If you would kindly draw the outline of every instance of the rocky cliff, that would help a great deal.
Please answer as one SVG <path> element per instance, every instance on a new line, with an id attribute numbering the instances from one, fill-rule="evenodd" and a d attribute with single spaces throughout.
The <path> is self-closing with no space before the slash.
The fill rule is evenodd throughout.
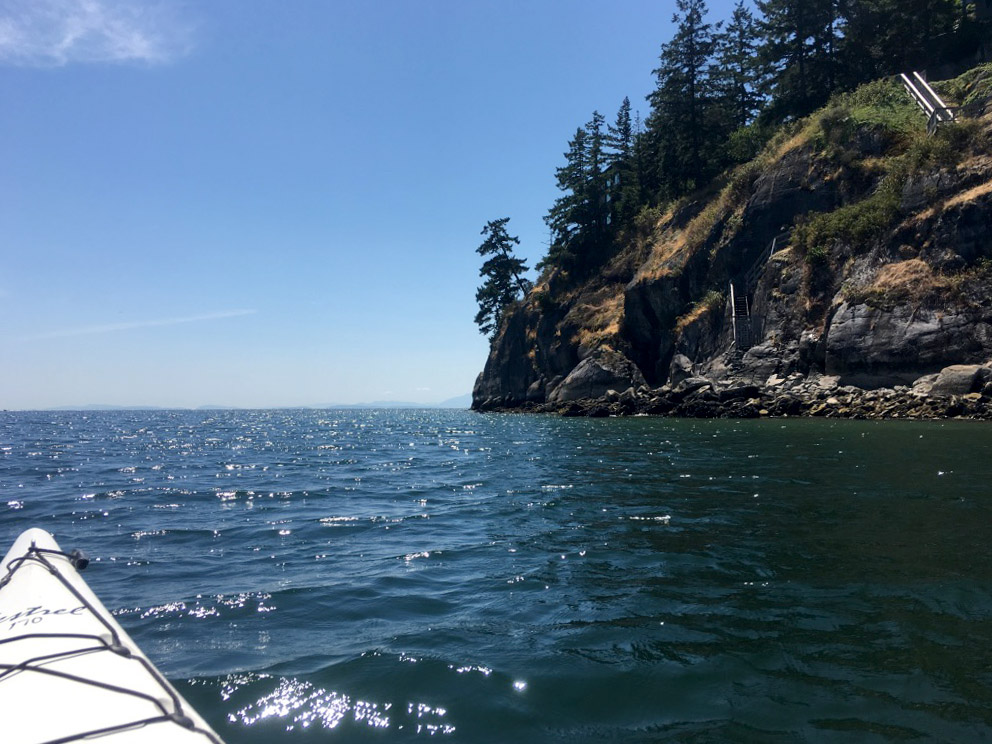
<path id="1" fill-rule="evenodd" d="M 937 87 L 952 103 L 973 103 L 966 116 L 928 136 L 924 118 L 895 80 L 878 81 L 837 99 L 811 117 L 782 128 L 756 159 L 734 170 L 705 192 L 663 209 L 644 210 L 633 225 L 617 237 L 610 260 L 592 276 L 580 281 L 556 269 L 546 273 L 524 300 L 507 312 L 473 394 L 473 407 L 481 410 L 527 408 L 540 410 L 679 413 L 710 416 L 775 411 L 775 400 L 791 395 L 793 413 L 811 412 L 817 403 L 841 393 L 857 412 L 891 392 L 907 406 L 944 393 L 980 395 L 991 374 L 976 369 L 992 360 L 992 118 L 983 105 L 992 89 L 992 66 L 982 66 Z M 973 365 L 963 379 L 931 390 L 939 372 L 953 365 Z M 732 318 L 730 294 L 746 311 Z M 931 413 L 947 414 L 941 403 Z"/>

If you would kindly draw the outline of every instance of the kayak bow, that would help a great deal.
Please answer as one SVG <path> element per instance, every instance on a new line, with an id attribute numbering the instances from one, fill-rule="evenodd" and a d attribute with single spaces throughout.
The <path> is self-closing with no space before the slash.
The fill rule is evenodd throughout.
<path id="1" fill-rule="evenodd" d="M 224 744 L 206 722 L 195 712 L 133 642 L 77 573 L 89 562 L 81 552 L 64 553 L 50 534 L 34 527 L 20 535 L 0 565 L 0 731 L 5 744 L 65 744 L 85 739 L 111 743 L 154 744 Z"/>

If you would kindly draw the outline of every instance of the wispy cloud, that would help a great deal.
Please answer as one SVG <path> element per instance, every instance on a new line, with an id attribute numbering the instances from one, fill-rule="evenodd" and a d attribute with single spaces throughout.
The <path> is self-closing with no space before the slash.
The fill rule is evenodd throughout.
<path id="1" fill-rule="evenodd" d="M 164 0 L 0 0 L 0 62 L 22 66 L 61 66 L 76 62 L 127 62 L 164 63 L 188 53 L 191 45 L 191 28 L 180 20 L 175 5 Z"/>
<path id="2" fill-rule="evenodd" d="M 24 337 L 20 340 L 42 340 L 100 334 L 154 327 L 162 327 L 232 318 L 255 314 L 257 310 L 242 309 L 183 317 L 153 320 L 135 321 L 62 329 Z"/>

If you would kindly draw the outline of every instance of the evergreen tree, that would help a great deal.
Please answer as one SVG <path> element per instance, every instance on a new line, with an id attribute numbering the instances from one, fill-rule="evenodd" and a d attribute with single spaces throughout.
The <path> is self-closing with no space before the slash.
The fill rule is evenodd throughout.
<path id="1" fill-rule="evenodd" d="M 653 108 L 647 124 L 653 145 L 660 184 L 668 196 L 677 196 L 699 186 L 712 174 L 707 152 L 715 139 L 713 121 L 709 116 L 713 101 L 710 74 L 710 60 L 714 50 L 714 26 L 705 20 L 707 12 L 705 0 L 676 0 L 677 14 L 672 18 L 678 29 L 672 40 L 662 46 L 659 69 L 654 70 L 658 85 L 648 98 Z"/>
<path id="2" fill-rule="evenodd" d="M 607 158 L 608 165 L 607 182 L 607 196 L 609 203 L 609 217 L 612 224 L 617 225 L 627 220 L 635 214 L 640 202 L 639 174 L 635 157 L 635 134 L 629 97 L 625 97 L 618 111 L 615 124 L 609 126 L 606 140 L 609 147 Z"/>
<path id="3" fill-rule="evenodd" d="M 762 40 L 761 49 L 762 60 L 767 66 L 768 92 L 772 98 L 769 114 L 774 119 L 779 120 L 806 115 L 824 103 L 837 86 L 837 47 L 841 32 L 842 18 L 838 0 L 755 0 L 763 17 L 760 24 Z"/>
<path id="4" fill-rule="evenodd" d="M 711 73 L 716 93 L 720 100 L 728 126 L 732 131 L 746 126 L 752 121 L 760 109 L 762 99 L 759 90 L 761 71 L 757 58 L 758 36 L 758 27 L 752 12 L 745 4 L 745 0 L 738 0 L 731 17 L 723 31 L 717 34 L 714 65 Z"/>
<path id="5" fill-rule="evenodd" d="M 539 266 L 556 265 L 567 267 L 572 262 L 581 228 L 585 222 L 584 207 L 588 149 L 586 130 L 580 127 L 568 144 L 568 150 L 564 155 L 566 160 L 565 165 L 556 169 L 556 180 L 558 189 L 564 193 L 558 197 L 544 219 L 549 228 L 551 242 L 548 255 Z"/>
<path id="6" fill-rule="evenodd" d="M 585 125 L 588 143 L 585 203 L 586 224 L 583 224 L 587 248 L 601 247 L 606 235 L 609 223 L 608 187 L 606 170 L 608 163 L 606 150 L 607 134 L 604 130 L 605 117 L 597 111 L 593 111 L 592 119 Z"/>
<path id="7" fill-rule="evenodd" d="M 475 318 L 482 334 L 492 338 L 499 327 L 506 308 L 529 290 L 532 284 L 521 276 L 528 270 L 524 260 L 513 256 L 513 246 L 519 244 L 519 238 L 508 234 L 506 228 L 509 218 L 502 218 L 488 222 L 481 234 L 487 237 L 476 251 L 482 256 L 490 256 L 480 269 L 480 276 L 486 277 L 485 283 L 477 289 L 476 298 L 480 308 Z"/>
<path id="8" fill-rule="evenodd" d="M 841 44 L 843 86 L 852 88 L 861 83 L 884 76 L 924 68 L 956 51 L 955 31 L 957 18 L 956 0 L 849 0 L 845 10 L 845 36 Z"/>
<path id="9" fill-rule="evenodd" d="M 649 195 L 655 192 L 658 184 L 652 182 L 651 176 L 652 172 L 652 160 L 651 141 L 645 129 L 639 111 L 635 114 L 633 128 L 633 145 L 632 152 L 634 179 L 633 185 L 637 191 L 633 202 L 636 208 L 649 202 Z"/>
<path id="10" fill-rule="evenodd" d="M 631 114 L 631 105 L 629 97 L 625 97 L 620 107 L 614 124 L 608 126 L 606 141 L 609 148 L 608 161 L 611 166 L 628 164 L 631 159 L 634 135 Z"/>
<path id="11" fill-rule="evenodd" d="M 556 200 L 545 219 L 552 233 L 549 254 L 539 266 L 556 265 L 568 270 L 585 270 L 595 265 L 602 258 L 609 243 L 610 212 L 609 207 L 605 119 L 598 111 L 594 111 L 592 118 L 585 126 L 578 129 L 569 144 L 569 149 L 565 154 L 566 164 L 556 170 L 557 184 L 563 195 Z"/>

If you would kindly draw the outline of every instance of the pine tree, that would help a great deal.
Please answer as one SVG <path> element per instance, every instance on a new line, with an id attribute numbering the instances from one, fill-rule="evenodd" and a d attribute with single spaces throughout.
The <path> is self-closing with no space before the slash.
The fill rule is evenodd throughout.
<path id="1" fill-rule="evenodd" d="M 605 238 L 609 223 L 608 189 L 606 172 L 608 163 L 606 148 L 605 116 L 594 110 L 591 120 L 585 126 L 588 142 L 585 205 L 586 222 L 583 226 L 587 245 L 600 247 Z"/>
<path id="2" fill-rule="evenodd" d="M 712 76 L 716 93 L 722 105 L 728 126 L 732 131 L 747 126 L 754 118 L 760 109 L 762 100 L 759 90 L 761 71 L 757 58 L 758 28 L 752 13 L 743 0 L 738 0 L 731 17 L 723 31 L 716 36 L 716 48 Z"/>
<path id="3" fill-rule="evenodd" d="M 887 75 L 923 68 L 943 57 L 949 47 L 955 46 L 954 33 L 957 13 L 955 0 L 849 0 L 845 12 L 845 35 L 841 43 L 843 86 L 852 88 L 863 82 Z M 934 44 L 939 39 L 942 44 Z"/>
<path id="4" fill-rule="evenodd" d="M 629 97 L 625 97 L 618 111 L 615 124 L 609 125 L 606 140 L 609 150 L 607 154 L 608 169 L 607 178 L 607 193 L 610 211 L 609 216 L 612 224 L 619 225 L 632 217 L 636 212 L 640 202 L 640 190 L 638 169 L 635 160 L 635 134 Z"/>
<path id="5" fill-rule="evenodd" d="M 610 166 L 625 165 L 629 163 L 632 153 L 634 132 L 631 114 L 631 105 L 629 97 L 625 97 L 618 111 L 615 123 L 608 126 L 606 142 L 610 150 L 607 157 Z"/>
<path id="6" fill-rule="evenodd" d="M 585 201 L 588 148 L 586 130 L 580 126 L 568 144 L 568 149 L 564 156 L 566 161 L 565 165 L 556 169 L 556 180 L 558 189 L 564 193 L 558 197 L 544 219 L 551 233 L 551 242 L 547 257 L 539 264 L 539 268 L 549 265 L 555 265 L 568 267 L 573 261 L 578 236 L 585 221 L 583 210 Z"/>
<path id="7" fill-rule="evenodd" d="M 633 201 L 636 207 L 646 204 L 650 201 L 650 195 L 657 191 L 658 183 L 652 179 L 653 165 L 651 140 L 647 132 L 639 111 L 635 114 L 633 126 L 633 142 L 632 155 L 635 180 L 633 185 L 636 189 L 636 197 Z"/>
<path id="8" fill-rule="evenodd" d="M 839 0 L 755 0 L 763 17 L 760 24 L 762 42 L 760 52 L 768 74 L 768 92 L 773 98 L 768 112 L 773 120 L 804 116 L 825 103 L 837 86 L 838 78 L 837 50 L 843 18 L 840 12 Z"/>
<path id="9" fill-rule="evenodd" d="M 654 70 L 658 85 L 648 98 L 652 106 L 648 127 L 660 172 L 659 179 L 668 196 L 677 196 L 702 184 L 712 172 L 706 153 L 714 140 L 713 123 L 709 116 L 713 100 L 710 75 L 710 60 L 714 50 L 714 26 L 705 20 L 707 12 L 705 0 L 676 0 L 677 14 L 672 18 L 678 29 L 672 40 L 662 46 L 659 69 Z"/>
<path id="10" fill-rule="evenodd" d="M 476 250 L 482 256 L 491 256 L 480 269 L 480 276 L 486 276 L 486 281 L 477 289 L 476 298 L 480 308 L 475 318 L 482 334 L 491 338 L 499 328 L 506 308 L 530 289 L 530 282 L 521 276 L 528 270 L 524 260 L 513 256 L 513 246 L 519 244 L 519 238 L 508 234 L 506 228 L 509 218 L 502 218 L 488 222 L 481 234 L 487 237 Z"/>
<path id="11" fill-rule="evenodd" d="M 591 120 L 577 130 L 565 154 L 566 164 L 556 170 L 557 184 L 563 195 L 557 199 L 545 218 L 552 234 L 551 244 L 548 255 L 538 266 L 559 266 L 567 270 L 586 270 L 597 264 L 602 258 L 609 243 L 610 212 L 609 205 L 605 119 L 598 111 L 594 111 Z"/>

